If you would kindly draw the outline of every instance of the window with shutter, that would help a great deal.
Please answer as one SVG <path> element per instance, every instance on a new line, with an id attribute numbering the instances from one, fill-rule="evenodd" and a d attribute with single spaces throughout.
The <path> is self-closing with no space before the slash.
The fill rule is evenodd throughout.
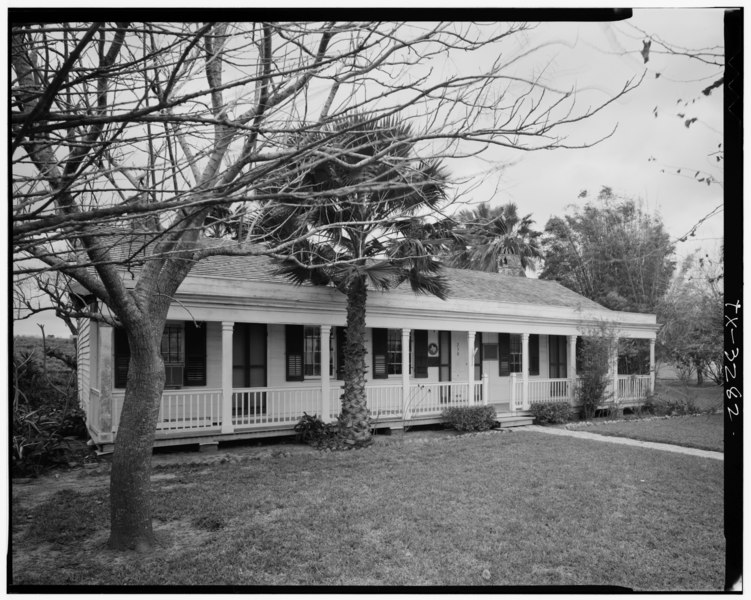
<path id="1" fill-rule="evenodd" d="M 185 353 L 184 386 L 206 386 L 206 322 L 195 323 L 192 321 L 186 321 L 184 325 L 185 337 Z"/>
<path id="2" fill-rule="evenodd" d="M 119 327 L 114 329 L 114 350 L 115 354 L 114 363 L 114 384 L 115 388 L 124 388 L 126 387 L 130 356 L 129 346 L 126 333 L 124 329 Z"/>
<path id="3" fill-rule="evenodd" d="M 451 381 L 451 331 L 439 331 L 439 381 Z M 447 388 L 442 388 L 442 390 L 447 390 Z"/>
<path id="4" fill-rule="evenodd" d="M 372 336 L 373 362 L 373 379 L 384 379 L 388 377 L 388 329 L 372 329 Z"/>
<path id="5" fill-rule="evenodd" d="M 304 360 L 303 356 L 304 348 L 304 326 L 300 325 L 286 325 L 285 329 L 286 347 L 286 381 L 304 381 Z"/>
<path id="6" fill-rule="evenodd" d="M 428 378 L 428 334 L 427 330 L 414 330 L 414 378 Z"/>
<path id="7" fill-rule="evenodd" d="M 265 324 L 247 323 L 236 323 L 233 332 L 233 387 L 239 388 L 252 387 L 266 387 L 267 379 L 267 328 Z"/>
<path id="8" fill-rule="evenodd" d="M 506 333 L 499 333 L 499 376 L 510 376 L 510 334 Z"/>
<path id="9" fill-rule="evenodd" d="M 548 336 L 549 342 L 549 378 L 567 378 L 567 340 L 565 336 L 552 336 Z"/>
<path id="10" fill-rule="evenodd" d="M 539 360 L 539 335 L 535 334 L 531 334 L 529 337 L 529 375 L 540 375 Z"/>

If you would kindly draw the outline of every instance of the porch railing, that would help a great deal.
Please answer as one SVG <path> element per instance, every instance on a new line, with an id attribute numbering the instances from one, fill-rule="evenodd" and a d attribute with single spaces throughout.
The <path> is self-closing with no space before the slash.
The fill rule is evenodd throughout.
<path id="1" fill-rule="evenodd" d="M 618 391 L 617 398 L 619 402 L 628 401 L 642 400 L 646 399 L 649 393 L 651 379 L 650 375 L 618 375 Z"/>
<path id="2" fill-rule="evenodd" d="M 468 382 L 442 382 L 424 383 L 410 382 L 406 402 L 402 385 L 395 384 L 366 386 L 366 400 L 373 420 L 393 420 L 437 416 L 446 408 L 469 405 L 472 397 L 475 404 L 482 404 L 488 380 L 474 382 L 471 391 Z M 271 425 L 295 425 L 305 412 L 321 415 L 321 387 L 267 388 L 233 388 L 231 395 L 231 431 Z M 162 397 L 156 433 L 183 431 L 214 433 L 223 431 L 223 391 L 219 389 L 164 390 Z M 116 390 L 112 396 L 112 432 L 116 433 L 119 427 L 125 390 Z M 329 419 L 334 420 L 340 411 L 341 387 L 330 388 Z"/>
<path id="3" fill-rule="evenodd" d="M 415 416 L 437 416 L 446 408 L 453 406 L 467 406 L 469 402 L 469 390 L 467 382 L 443 382 L 423 383 L 411 382 L 409 388 L 407 402 L 403 403 L 403 386 L 394 384 L 384 385 L 366 386 L 366 401 L 373 420 L 399 418 L 409 419 Z M 342 387 L 331 388 L 330 408 L 330 418 L 334 420 L 340 411 L 340 398 L 343 391 Z M 483 400 L 483 381 L 478 381 L 473 384 L 475 404 L 481 404 Z"/>
<path id="4" fill-rule="evenodd" d="M 165 390 L 162 395 L 157 426 L 157 433 L 180 430 L 192 431 L 203 430 L 218 430 L 221 425 L 221 411 L 222 389 L 202 389 L 200 390 Z M 124 396 L 124 391 L 112 393 L 112 430 L 114 434 L 119 427 Z"/>
<path id="5" fill-rule="evenodd" d="M 320 388 L 301 387 L 297 388 L 257 388 L 233 389 L 232 398 L 232 421 L 234 426 L 238 427 L 258 425 L 295 424 L 306 412 L 311 415 L 320 413 L 321 392 Z"/>
<path id="6" fill-rule="evenodd" d="M 538 378 L 528 379 L 527 407 L 524 406 L 524 380 L 515 374 L 510 378 L 511 396 L 511 405 L 514 410 L 523 410 L 534 404 L 546 402 L 566 401 L 570 403 L 574 402 L 576 381 L 572 379 L 546 378 L 542 379 Z"/>
<path id="7" fill-rule="evenodd" d="M 511 403 L 512 409 L 517 411 L 527 409 L 534 404 L 543 402 L 566 401 L 573 404 L 576 400 L 576 390 L 578 379 L 542 379 L 536 378 L 528 380 L 527 404 L 525 408 L 523 399 L 524 385 L 522 378 L 518 376 L 511 376 L 510 381 Z M 621 403 L 626 402 L 642 401 L 647 398 L 650 387 L 650 375 L 618 375 L 617 401 Z M 605 404 L 613 403 L 613 381 L 609 378 L 604 391 Z"/>

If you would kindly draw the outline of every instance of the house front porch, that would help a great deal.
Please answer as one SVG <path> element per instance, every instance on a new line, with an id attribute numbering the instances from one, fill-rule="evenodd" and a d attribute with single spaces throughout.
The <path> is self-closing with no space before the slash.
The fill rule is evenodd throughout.
<path id="1" fill-rule="evenodd" d="M 322 415 L 325 422 L 334 422 L 339 412 L 342 386 L 334 385 L 324 394 L 323 387 L 231 388 L 229 395 L 221 389 L 164 390 L 157 426 L 156 446 L 164 446 L 290 435 L 304 413 Z M 531 424 L 530 407 L 540 402 L 564 401 L 576 406 L 576 378 L 528 378 L 525 392 L 524 379 L 512 373 L 509 382 L 509 402 L 490 402 L 488 374 L 484 374 L 480 381 L 423 383 L 405 379 L 406 384 L 366 385 L 367 402 L 374 428 L 403 429 L 407 427 L 442 422 L 442 412 L 447 408 L 490 404 L 495 408 L 498 422 L 502 428 Z M 651 377 L 647 375 L 618 375 L 618 396 L 609 398 L 603 407 L 612 406 L 628 407 L 643 403 L 651 388 Z M 125 390 L 112 390 L 111 438 L 115 442 Z M 99 444 L 104 451 L 112 450 L 113 443 Z"/>

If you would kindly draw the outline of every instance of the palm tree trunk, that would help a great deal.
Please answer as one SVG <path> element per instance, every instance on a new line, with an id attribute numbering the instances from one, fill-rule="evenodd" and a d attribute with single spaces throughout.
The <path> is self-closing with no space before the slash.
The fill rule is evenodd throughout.
<path id="1" fill-rule="evenodd" d="M 362 276 L 355 279 L 347 288 L 347 331 L 345 349 L 344 376 L 344 391 L 341 397 L 342 411 L 340 422 L 340 436 L 349 443 L 356 445 L 365 445 L 371 441 L 370 416 L 366 401 L 365 380 L 366 367 L 365 362 L 365 322 L 367 291 L 366 278 Z"/>

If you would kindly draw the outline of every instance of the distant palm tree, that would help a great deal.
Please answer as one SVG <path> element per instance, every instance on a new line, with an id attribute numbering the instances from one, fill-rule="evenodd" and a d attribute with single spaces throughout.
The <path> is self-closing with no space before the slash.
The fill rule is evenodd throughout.
<path id="1" fill-rule="evenodd" d="M 268 203 L 262 226 L 281 237 L 301 228 L 329 227 L 312 237 L 295 244 L 277 271 L 297 283 L 310 282 L 317 285 L 333 285 L 347 297 L 346 345 L 344 351 L 344 389 L 341 399 L 340 435 L 358 444 L 370 442 L 370 419 L 365 390 L 365 318 L 368 287 L 385 291 L 407 281 L 415 292 L 428 293 L 445 300 L 447 292 L 446 281 L 440 273 L 441 264 L 434 258 L 434 243 L 424 237 L 417 212 L 435 207 L 443 200 L 446 177 L 440 163 L 413 160 L 410 128 L 394 119 L 370 120 L 362 115 L 333 123 L 332 125 L 295 141 L 301 145 L 312 142 L 311 137 L 325 140 L 316 160 L 305 164 L 292 164 L 284 188 L 274 190 L 282 202 Z"/>
<path id="2" fill-rule="evenodd" d="M 455 218 L 451 229 L 462 242 L 455 245 L 446 260 L 446 264 L 453 267 L 491 272 L 498 272 L 507 263 L 510 256 L 518 257 L 521 274 L 528 268 L 534 268 L 543 255 L 539 240 L 541 233 L 532 229 L 533 221 L 530 214 L 523 217 L 518 217 L 516 205 L 512 202 L 492 209 L 487 202 L 483 202 L 473 209 L 461 211 Z"/>

